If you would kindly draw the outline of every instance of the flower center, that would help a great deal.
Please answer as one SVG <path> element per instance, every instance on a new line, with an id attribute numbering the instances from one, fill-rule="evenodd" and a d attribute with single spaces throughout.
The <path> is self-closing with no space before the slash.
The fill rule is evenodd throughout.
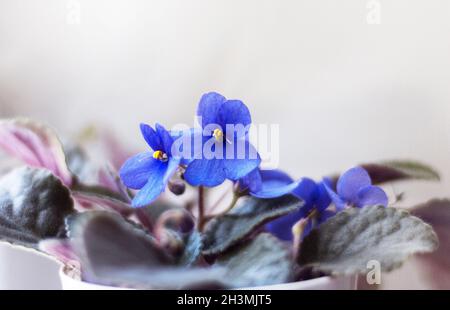
<path id="1" fill-rule="evenodd" d="M 213 136 L 216 140 L 217 141 L 222 141 L 223 137 L 223 135 L 224 135 L 222 130 L 218 129 L 215 129 L 213 132 Z"/>
<path id="2" fill-rule="evenodd" d="M 158 150 L 153 153 L 153 158 L 161 161 L 165 161 L 169 158 L 167 158 L 167 154 L 166 154 L 162 151 L 160 150 Z"/>

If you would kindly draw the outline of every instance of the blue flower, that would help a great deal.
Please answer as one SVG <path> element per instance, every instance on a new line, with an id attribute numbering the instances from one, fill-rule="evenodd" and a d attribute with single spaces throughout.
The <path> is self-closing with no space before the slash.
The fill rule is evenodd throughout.
<path id="1" fill-rule="evenodd" d="M 195 186 L 202 185 L 210 187 L 219 185 L 227 179 L 235 181 L 243 177 L 256 168 L 259 164 L 261 160 L 255 149 L 248 141 L 248 128 L 251 123 L 251 118 L 249 110 L 244 103 L 238 100 L 228 100 L 220 94 L 214 92 L 210 92 L 202 96 L 198 107 L 197 114 L 199 118 L 202 129 L 202 152 L 200 157 L 196 156 L 188 165 L 184 174 L 184 177 L 187 182 Z M 230 127 L 236 128 L 241 130 L 231 130 Z M 205 151 L 209 151 L 213 154 L 205 154 Z M 193 153 L 198 154 L 197 150 Z"/>
<path id="2" fill-rule="evenodd" d="M 164 191 L 169 180 L 176 170 L 181 160 L 178 156 L 172 156 L 171 148 L 173 143 L 173 139 L 170 134 L 163 126 L 156 124 L 155 129 L 145 124 L 140 125 L 141 132 L 145 140 L 152 150 L 140 153 L 128 159 L 121 168 L 119 174 L 124 184 L 131 189 L 140 190 L 132 200 L 132 207 L 143 207 L 148 205 L 152 202 Z"/>
<path id="3" fill-rule="evenodd" d="M 337 210 L 339 211 L 343 209 L 347 206 L 352 206 L 360 208 L 365 206 L 382 205 L 386 207 L 388 204 L 388 198 L 385 192 L 380 187 L 372 185 L 371 179 L 366 170 L 360 167 L 355 167 L 342 174 L 338 180 L 336 188 L 336 192 L 331 189 L 331 186 L 328 185 L 325 187 Z"/>
<path id="4" fill-rule="evenodd" d="M 304 200 L 304 206 L 297 211 L 277 219 L 267 224 L 265 229 L 282 240 L 290 241 L 293 237 L 292 230 L 293 225 L 303 218 L 304 218 L 315 208 L 318 212 L 318 213 L 315 219 L 316 223 L 309 222 L 303 234 L 303 236 L 309 233 L 314 224 L 319 224 L 325 221 L 331 216 L 335 215 L 335 212 L 327 209 L 331 202 L 330 198 L 325 187 L 325 183 L 329 183 L 329 179 L 325 179 L 321 182 L 317 183 L 313 180 L 308 178 L 303 178 L 292 192 L 293 195 Z"/>
<path id="5" fill-rule="evenodd" d="M 263 170 L 256 168 L 238 181 L 240 191 L 244 191 L 248 190 L 249 195 L 259 198 L 276 198 L 293 192 L 299 185 L 300 181 L 294 181 L 289 175 L 282 171 L 277 169 L 271 170 Z"/>

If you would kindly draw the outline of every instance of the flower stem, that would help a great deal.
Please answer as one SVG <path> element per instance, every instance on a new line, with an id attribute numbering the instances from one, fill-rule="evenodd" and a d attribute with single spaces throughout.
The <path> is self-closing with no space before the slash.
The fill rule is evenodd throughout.
<path id="1" fill-rule="evenodd" d="M 225 214 L 232 210 L 235 206 L 237 202 L 241 196 L 240 194 L 234 192 L 233 195 L 232 201 L 231 202 L 227 208 L 221 212 L 217 214 L 215 214 L 204 216 L 202 223 L 202 227 L 209 221 L 218 216 L 224 215 Z"/>
<path id="2" fill-rule="evenodd" d="M 301 247 L 302 241 L 302 237 L 305 229 L 310 221 L 314 219 L 318 214 L 318 213 L 317 209 L 313 209 L 306 217 L 301 219 L 296 223 L 294 224 L 292 228 L 293 240 L 293 248 L 294 260 L 297 260 Z"/>
<path id="3" fill-rule="evenodd" d="M 199 186 L 198 191 L 198 230 L 201 232 L 203 229 L 205 223 L 204 219 L 205 219 L 204 211 L 205 205 L 204 207 L 205 201 L 204 188 L 203 186 Z"/>

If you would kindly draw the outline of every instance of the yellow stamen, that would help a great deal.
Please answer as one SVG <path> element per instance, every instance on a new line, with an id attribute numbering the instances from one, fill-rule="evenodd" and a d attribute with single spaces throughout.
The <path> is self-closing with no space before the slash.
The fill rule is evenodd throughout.
<path id="1" fill-rule="evenodd" d="M 223 138 L 223 131 L 219 129 L 215 129 L 213 132 L 213 135 L 217 141 L 221 141 Z"/>
<path id="2" fill-rule="evenodd" d="M 155 159 L 162 160 L 162 161 L 166 159 L 166 154 L 163 152 L 159 150 L 155 151 L 153 154 L 153 158 Z"/>

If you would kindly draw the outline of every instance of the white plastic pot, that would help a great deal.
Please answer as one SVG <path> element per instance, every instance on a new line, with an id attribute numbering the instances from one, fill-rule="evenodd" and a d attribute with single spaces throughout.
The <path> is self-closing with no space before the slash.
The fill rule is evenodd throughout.
<path id="1" fill-rule="evenodd" d="M 61 289 L 61 285 L 58 276 L 58 270 L 61 265 L 49 257 L 32 250 L 21 247 L 14 247 L 5 243 L 0 243 L 0 290 L 13 290 L 18 289 L 22 290 L 35 289 Z"/>
<path id="2" fill-rule="evenodd" d="M 304 281 L 258 287 L 244 288 L 242 289 L 255 290 L 352 290 L 356 289 L 356 282 L 355 277 L 339 277 L 335 278 L 329 277 L 322 277 L 320 278 Z M 80 280 L 65 268 L 61 268 L 59 273 L 63 290 L 128 290 L 130 289 L 116 287 L 99 285 L 86 282 Z"/>

